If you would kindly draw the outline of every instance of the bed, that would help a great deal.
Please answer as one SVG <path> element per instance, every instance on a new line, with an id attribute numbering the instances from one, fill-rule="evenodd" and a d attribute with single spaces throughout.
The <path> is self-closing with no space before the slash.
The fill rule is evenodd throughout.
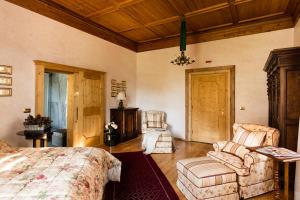
<path id="1" fill-rule="evenodd" d="M 89 199 L 93 200 L 102 199 L 105 185 L 109 180 L 116 181 L 120 181 L 121 166 L 121 162 L 103 149 L 85 147 L 65 148 L 23 148 L 15 149 L 5 145 L 0 141 L 0 199 L 47 199 L 51 200 L 72 199 Z"/>

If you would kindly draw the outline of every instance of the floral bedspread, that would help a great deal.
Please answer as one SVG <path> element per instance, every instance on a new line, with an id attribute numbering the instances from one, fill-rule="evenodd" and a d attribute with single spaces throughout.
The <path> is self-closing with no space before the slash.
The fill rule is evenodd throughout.
<path id="1" fill-rule="evenodd" d="M 13 153 L 0 153 L 0 199 L 20 199 L 24 200 L 31 199 L 36 199 L 59 200 L 63 199 L 82 200 L 93 200 L 102 199 L 105 184 L 110 180 L 115 181 L 120 181 L 121 166 L 121 162 L 103 149 L 95 148 L 88 148 L 77 147 L 73 148 L 22 148 Z"/>

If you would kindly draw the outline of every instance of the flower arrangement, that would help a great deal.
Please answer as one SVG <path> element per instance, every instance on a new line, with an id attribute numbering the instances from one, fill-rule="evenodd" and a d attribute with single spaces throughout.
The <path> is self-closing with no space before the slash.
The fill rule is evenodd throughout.
<path id="1" fill-rule="evenodd" d="M 116 130 L 118 127 L 118 125 L 113 122 L 110 122 L 105 125 L 105 129 L 110 130 L 114 130 L 112 129 Z"/>
<path id="2" fill-rule="evenodd" d="M 30 131 L 28 130 L 32 131 L 45 130 L 51 127 L 51 122 L 52 122 L 50 118 L 48 117 L 43 117 L 39 115 L 38 115 L 35 117 L 34 117 L 31 115 L 29 115 L 25 120 L 23 124 L 24 124 L 25 128 L 25 130 Z"/>

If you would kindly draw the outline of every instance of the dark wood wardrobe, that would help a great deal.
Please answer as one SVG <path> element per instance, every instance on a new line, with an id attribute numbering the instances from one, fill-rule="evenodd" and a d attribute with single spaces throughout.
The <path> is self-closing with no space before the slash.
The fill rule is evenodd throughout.
<path id="1" fill-rule="evenodd" d="M 269 100 L 269 126 L 274 127 L 280 130 L 280 142 L 279 146 L 285 147 L 292 150 L 297 151 L 298 128 L 299 124 L 300 108 L 300 47 L 295 47 L 293 48 L 278 49 L 271 51 L 271 52 L 265 65 L 264 69 L 267 73 L 268 98 Z M 295 165 L 291 167 L 290 180 L 292 186 L 294 181 Z"/>

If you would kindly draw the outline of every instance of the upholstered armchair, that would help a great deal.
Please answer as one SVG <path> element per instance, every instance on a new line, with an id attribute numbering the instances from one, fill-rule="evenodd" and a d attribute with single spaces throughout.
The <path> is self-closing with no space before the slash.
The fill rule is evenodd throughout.
<path id="1" fill-rule="evenodd" d="M 245 199 L 265 193 L 274 190 L 274 185 L 273 160 L 261 154 L 249 151 L 246 147 L 242 154 L 242 158 L 225 150 L 230 142 L 226 141 L 221 141 L 214 144 L 213 143 L 214 151 L 209 151 L 207 155 L 215 160 L 216 160 L 227 166 L 235 171 L 238 177 L 238 181 L 240 197 Z M 265 133 L 261 139 L 261 146 L 277 146 L 279 141 L 279 132 L 277 129 L 264 126 L 260 125 L 248 124 L 234 124 L 233 128 L 234 140 L 245 142 L 245 140 L 247 144 L 241 145 L 245 147 L 254 146 L 258 145 L 251 145 L 251 141 L 254 141 L 253 137 L 247 142 L 244 136 L 237 138 L 237 132 L 244 130 L 258 135 L 261 133 Z M 236 151 L 237 147 L 232 148 Z M 241 150 L 237 153 L 241 154 Z"/>
<path id="2" fill-rule="evenodd" d="M 167 126 L 166 120 L 166 116 L 164 112 L 160 111 L 156 111 L 150 110 L 152 111 L 143 111 L 142 114 L 142 133 L 145 133 L 149 131 L 155 131 L 157 130 L 162 131 L 167 130 L 168 124 Z"/>

